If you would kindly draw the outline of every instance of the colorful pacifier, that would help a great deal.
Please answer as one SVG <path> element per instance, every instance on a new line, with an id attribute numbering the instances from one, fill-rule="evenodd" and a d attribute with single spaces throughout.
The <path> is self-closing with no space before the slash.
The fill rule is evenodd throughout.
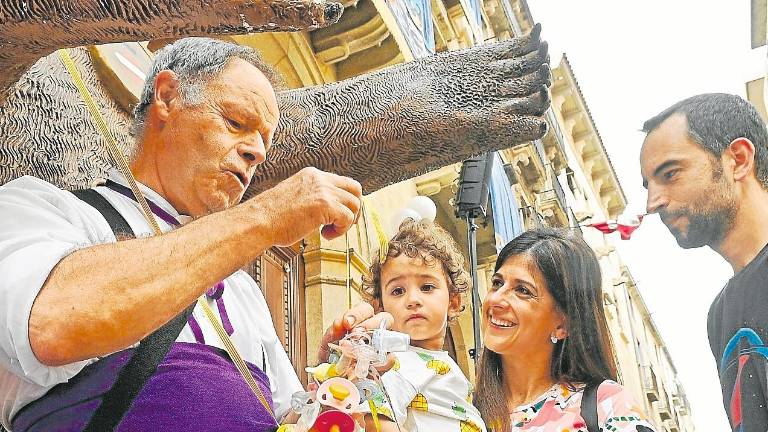
<path id="1" fill-rule="evenodd" d="M 316 422 L 310 432 L 355 432 L 356 428 L 356 424 L 354 420 L 350 415 L 340 411 L 332 410 L 323 413 L 318 417 Z"/>
<path id="2" fill-rule="evenodd" d="M 324 405 L 338 410 L 348 414 L 353 412 L 360 403 L 360 395 L 356 386 L 349 380 L 337 377 L 328 379 L 318 388 L 317 395 L 317 400 Z"/>

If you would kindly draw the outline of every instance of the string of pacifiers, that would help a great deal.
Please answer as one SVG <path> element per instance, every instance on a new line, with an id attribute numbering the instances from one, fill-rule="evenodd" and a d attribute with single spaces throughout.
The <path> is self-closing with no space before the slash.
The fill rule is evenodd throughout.
<path id="1" fill-rule="evenodd" d="M 329 343 L 331 353 L 327 362 L 306 369 L 311 375 L 313 381 L 308 390 L 294 393 L 291 400 L 292 409 L 301 416 L 291 432 L 307 432 L 311 430 L 326 430 L 332 432 L 353 432 L 357 430 L 357 424 L 351 415 L 366 412 L 359 409 L 361 404 L 367 404 L 376 429 L 380 431 L 379 413 L 391 418 L 400 430 L 396 413 L 392 406 L 388 408 L 383 405 L 391 401 L 377 368 L 386 365 L 389 353 L 407 351 L 411 338 L 406 334 L 389 330 L 383 320 L 379 329 L 367 330 L 361 326 L 353 328 L 339 343 Z"/>
<path id="2" fill-rule="evenodd" d="M 377 368 L 386 365 L 390 354 L 407 350 L 411 341 L 408 334 L 387 330 L 387 321 L 382 321 L 378 329 L 368 330 L 361 326 L 355 327 L 340 342 L 327 344 L 331 353 L 327 362 L 306 369 L 312 380 L 307 390 L 294 393 L 291 400 L 292 410 L 300 416 L 295 425 L 285 426 L 280 429 L 293 432 L 325 431 L 332 432 L 353 432 L 359 429 L 352 415 L 370 412 L 376 432 L 381 432 L 379 413 L 391 418 L 400 432 L 400 425 L 389 395 Z M 352 307 L 352 252 L 347 231 L 345 235 L 346 292 L 348 309 Z M 382 264 L 386 257 L 388 246 L 387 238 L 376 210 L 369 206 L 380 250 Z M 365 199 L 360 212 L 365 218 Z M 367 404 L 368 412 L 359 408 Z M 389 402 L 389 407 L 384 406 Z"/>

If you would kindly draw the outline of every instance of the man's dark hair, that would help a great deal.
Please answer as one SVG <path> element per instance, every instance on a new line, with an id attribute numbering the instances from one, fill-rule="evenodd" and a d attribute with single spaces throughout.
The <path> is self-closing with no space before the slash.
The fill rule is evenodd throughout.
<path id="1" fill-rule="evenodd" d="M 645 122 L 642 129 L 646 133 L 650 133 L 668 118 L 677 113 L 683 114 L 687 121 L 689 137 L 712 154 L 719 158 L 732 141 L 738 138 L 747 138 L 752 142 L 755 148 L 755 173 L 757 178 L 762 184 L 764 188 L 768 189 L 768 134 L 765 123 L 754 106 L 739 96 L 721 93 L 708 93 L 694 96 L 678 102 Z"/>

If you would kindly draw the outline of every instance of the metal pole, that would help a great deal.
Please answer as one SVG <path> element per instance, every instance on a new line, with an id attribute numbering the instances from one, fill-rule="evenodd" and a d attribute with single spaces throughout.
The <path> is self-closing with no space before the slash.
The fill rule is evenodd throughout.
<path id="1" fill-rule="evenodd" d="M 470 272 L 472 279 L 472 297 L 473 319 L 474 351 L 473 359 L 474 359 L 476 368 L 482 346 L 480 332 L 480 312 L 481 304 L 478 287 L 477 266 L 476 233 L 478 227 L 471 216 L 467 215 L 468 233 L 468 240 L 470 267 Z"/>

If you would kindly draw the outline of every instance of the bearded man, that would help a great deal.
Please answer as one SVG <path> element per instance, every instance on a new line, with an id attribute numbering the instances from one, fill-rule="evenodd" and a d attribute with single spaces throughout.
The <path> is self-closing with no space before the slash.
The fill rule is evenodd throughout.
<path id="1" fill-rule="evenodd" d="M 718 364 L 724 404 L 734 431 L 768 431 L 767 380 L 766 374 L 768 351 L 764 341 L 768 340 L 768 225 L 768 136 L 766 126 L 754 106 L 737 96 L 726 94 L 702 94 L 680 101 L 646 122 L 642 130 L 647 133 L 641 152 L 640 161 L 644 185 L 648 191 L 647 212 L 658 214 L 682 248 L 709 247 L 723 257 L 733 268 L 734 274 L 713 302 L 708 315 L 708 331 L 710 346 Z"/>

